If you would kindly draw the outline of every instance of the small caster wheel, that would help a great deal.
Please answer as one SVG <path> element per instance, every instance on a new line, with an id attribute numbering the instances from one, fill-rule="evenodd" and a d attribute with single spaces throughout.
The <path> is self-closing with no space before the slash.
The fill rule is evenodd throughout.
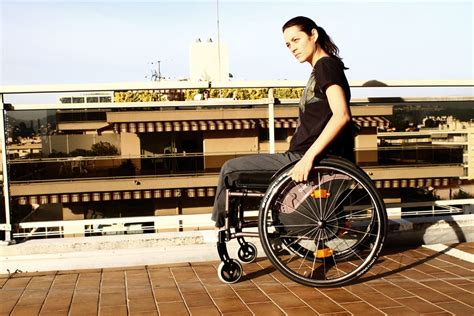
<path id="1" fill-rule="evenodd" d="M 227 262 L 221 262 L 218 268 L 218 276 L 221 281 L 229 284 L 237 282 L 241 277 L 243 273 L 243 270 L 241 264 L 236 260 L 231 259 Z"/>
<path id="2" fill-rule="evenodd" d="M 257 255 L 257 249 L 255 245 L 251 243 L 246 243 L 240 247 L 237 252 L 237 255 L 240 261 L 244 263 L 250 263 L 254 261 L 256 259 Z"/>

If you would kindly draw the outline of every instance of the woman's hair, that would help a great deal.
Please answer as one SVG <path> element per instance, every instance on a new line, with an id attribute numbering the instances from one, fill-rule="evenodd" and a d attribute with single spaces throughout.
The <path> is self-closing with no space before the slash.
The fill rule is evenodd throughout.
<path id="1" fill-rule="evenodd" d="M 347 69 L 342 61 L 342 59 L 339 55 L 339 50 L 338 48 L 323 28 L 319 26 L 317 26 L 315 22 L 309 18 L 302 16 L 298 16 L 291 19 L 284 24 L 281 31 L 285 31 L 287 28 L 294 26 L 298 26 L 301 31 L 305 32 L 308 36 L 312 36 L 312 30 L 315 29 L 318 31 L 318 37 L 317 41 L 316 41 L 325 52 L 334 57 L 338 59 L 344 68 Z"/>

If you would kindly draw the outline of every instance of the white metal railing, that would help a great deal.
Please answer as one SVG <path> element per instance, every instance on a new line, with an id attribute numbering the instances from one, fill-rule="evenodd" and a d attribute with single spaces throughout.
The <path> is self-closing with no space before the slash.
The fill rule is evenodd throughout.
<path id="1" fill-rule="evenodd" d="M 148 216 L 136 217 L 111 218 L 80 220 L 27 222 L 19 223 L 18 232 L 13 233 L 13 238 L 52 237 L 99 235 L 107 235 L 120 233 L 131 234 L 146 232 L 155 232 L 193 230 L 208 230 L 213 229 L 214 225 L 208 214 L 191 214 L 185 215 Z M 474 199 L 462 199 L 460 200 L 451 200 L 424 202 L 398 203 L 387 204 L 387 209 L 390 217 L 399 218 L 403 216 L 450 215 L 463 214 L 463 206 L 468 205 L 474 205 Z M 245 211 L 246 217 L 254 217 L 258 216 L 258 211 Z M 415 208 L 425 208 L 422 210 L 410 210 Z M 351 211 L 350 207 L 346 210 Z"/>
<path id="2" fill-rule="evenodd" d="M 212 229 L 214 225 L 208 214 L 191 214 L 185 215 L 150 216 L 96 219 L 80 220 L 58 221 L 31 222 L 19 223 L 19 231 L 12 234 L 14 238 L 28 238 L 40 236 L 47 237 L 81 235 L 104 235 L 120 233 L 134 234 L 144 232 L 180 231 L 190 229 L 197 230 Z"/>
<path id="3" fill-rule="evenodd" d="M 5 131 L 6 110 L 70 109 L 83 109 L 153 107 L 185 107 L 227 105 L 231 106 L 242 105 L 266 105 L 268 109 L 270 142 L 270 152 L 274 152 L 275 146 L 273 118 L 274 114 L 274 99 L 272 93 L 274 88 L 303 87 L 307 84 L 303 81 L 240 81 L 218 82 L 160 81 L 144 82 L 97 84 L 71 84 L 0 86 L 0 100 L 2 115 L 0 122 L 0 130 Z M 268 97 L 258 100 L 222 100 L 188 101 L 143 102 L 129 103 L 110 103 L 106 105 L 102 103 L 76 104 L 5 104 L 4 95 L 28 94 L 61 93 L 143 90 L 190 89 L 223 89 L 226 88 L 269 88 Z M 388 88 L 436 88 L 441 87 L 452 88 L 474 88 L 474 80 L 390 80 L 385 82 L 367 81 L 350 81 L 351 88 L 367 88 L 371 89 Z M 406 97 L 395 100 L 391 97 L 387 99 L 369 96 L 353 100 L 352 103 L 369 103 L 374 104 L 387 102 L 391 104 L 396 103 L 423 102 L 474 101 L 471 89 L 471 95 L 465 96 L 436 96 L 426 97 L 422 96 Z M 5 241 L 11 241 L 10 199 L 8 171 L 3 173 L 3 190 L 5 210 L 5 223 L 0 223 L 0 231 L 5 231 Z M 2 143 L 2 170 L 8 170 L 8 162 L 6 142 L 6 137 L 1 137 Z M 283 99 L 281 103 L 289 102 Z"/>

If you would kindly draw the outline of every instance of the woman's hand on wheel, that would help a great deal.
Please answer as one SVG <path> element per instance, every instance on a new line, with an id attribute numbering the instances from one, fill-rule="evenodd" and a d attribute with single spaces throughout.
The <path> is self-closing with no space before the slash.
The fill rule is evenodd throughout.
<path id="1" fill-rule="evenodd" d="M 309 173 L 313 166 L 314 157 L 310 155 L 305 154 L 295 165 L 292 169 L 288 174 L 294 181 L 299 182 L 307 181 Z"/>

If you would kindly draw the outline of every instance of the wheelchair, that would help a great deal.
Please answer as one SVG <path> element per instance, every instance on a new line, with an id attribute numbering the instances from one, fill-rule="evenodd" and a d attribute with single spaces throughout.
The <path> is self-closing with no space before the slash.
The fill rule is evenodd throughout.
<path id="1" fill-rule="evenodd" d="M 259 237 L 263 249 L 268 259 L 277 270 L 293 281 L 310 287 L 327 287 L 340 286 L 355 280 L 368 271 L 377 259 L 382 249 L 386 235 L 387 217 L 384 203 L 368 175 L 361 169 L 351 162 L 342 158 L 329 156 L 315 163 L 306 182 L 295 182 L 288 176 L 288 172 L 296 162 L 289 164 L 274 174 L 240 172 L 232 183 L 226 182 L 226 196 L 225 225 L 218 233 L 217 249 L 221 262 L 217 270 L 218 276 L 223 283 L 236 283 L 243 275 L 242 263 L 252 263 L 257 257 L 257 246 L 246 241 L 244 237 Z M 237 254 L 239 260 L 233 259 L 228 254 L 226 243 L 235 237 L 240 245 Z M 245 216 L 250 213 L 246 202 L 250 197 L 260 199 L 257 216 Z"/>

